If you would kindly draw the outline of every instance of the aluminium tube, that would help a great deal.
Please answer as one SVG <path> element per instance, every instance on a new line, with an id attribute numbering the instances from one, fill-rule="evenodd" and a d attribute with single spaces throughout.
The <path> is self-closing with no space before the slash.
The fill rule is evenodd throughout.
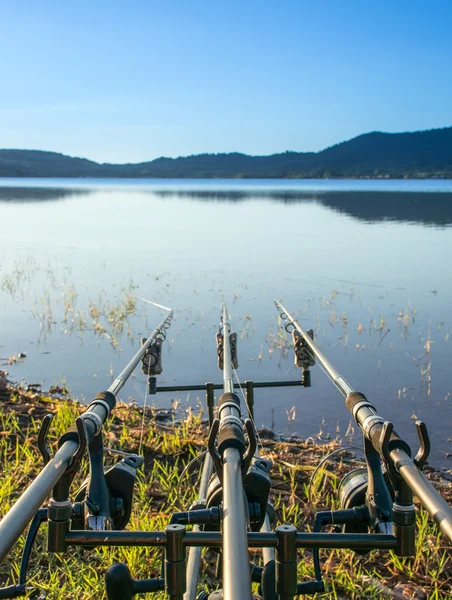
<path id="1" fill-rule="evenodd" d="M 266 547 L 262 547 L 263 562 L 264 566 L 269 562 L 275 559 L 275 552 L 274 548 Z M 269 515 L 267 513 L 263 524 L 260 530 L 262 532 L 268 533 L 271 532 L 271 528 Z"/>
<path id="2" fill-rule="evenodd" d="M 422 505 L 433 519 L 443 533 L 449 540 L 452 544 L 452 508 L 437 491 L 432 484 L 417 467 L 409 456 L 403 450 L 395 449 L 390 453 L 397 471 L 418 498 Z"/>
<path id="3" fill-rule="evenodd" d="M 251 600 L 251 579 L 250 575 L 245 500 L 242 477 L 242 460 L 239 450 L 233 447 L 227 447 L 223 453 L 223 572 L 224 600 Z M 224 393 L 234 393 L 234 387 L 230 338 L 230 328 L 226 305 L 223 305 L 223 365 Z M 239 407 L 227 406 L 222 411 L 220 408 L 220 426 L 230 420 L 240 421 L 241 414 Z"/>
<path id="4" fill-rule="evenodd" d="M 62 476 L 72 460 L 73 455 L 76 451 L 78 446 L 77 442 L 67 441 L 58 451 L 53 458 L 45 467 L 39 475 L 21 496 L 0 522 L 0 565 L 36 513 L 50 492 Z"/>
<path id="5" fill-rule="evenodd" d="M 74 441 L 66 441 L 57 452 L 53 458 L 24 492 L 0 522 L 0 565 L 5 558 L 46 498 L 72 462 L 72 458 L 78 447 L 78 443 Z M 174 312 L 172 310 L 156 329 L 152 333 L 141 348 L 107 390 L 115 395 L 123 386 L 145 353 L 162 329 L 168 327 Z M 103 423 L 108 416 L 107 409 L 98 404 L 95 410 Z"/>
<path id="6" fill-rule="evenodd" d="M 251 600 L 251 580 L 250 575 L 246 517 L 245 517 L 244 494 L 241 470 L 241 457 L 239 451 L 234 448 L 227 448 L 223 454 L 223 566 L 224 600 Z"/>
<path id="7" fill-rule="evenodd" d="M 187 589 L 184 595 L 184 600 L 195 600 L 196 598 L 197 587 L 198 583 L 202 549 L 201 547 L 193 547 L 189 549 L 186 572 L 187 570 Z M 208 453 L 205 458 L 200 486 L 198 501 L 205 502 L 208 485 L 213 469 L 213 463 L 211 455 Z M 194 525 L 193 530 L 195 532 L 201 531 L 200 525 Z"/>

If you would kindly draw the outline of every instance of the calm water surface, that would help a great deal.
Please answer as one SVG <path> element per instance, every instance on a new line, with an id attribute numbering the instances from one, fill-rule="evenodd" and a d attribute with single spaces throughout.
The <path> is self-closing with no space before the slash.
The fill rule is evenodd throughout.
<path id="1" fill-rule="evenodd" d="M 10 356 L 26 353 L 26 359 L 4 367 L 14 379 L 42 383 L 44 388 L 64 381 L 76 397 L 88 400 L 108 386 L 112 378 L 138 348 L 139 339 L 162 319 L 163 311 L 136 299 L 136 295 L 175 308 L 175 318 L 166 343 L 161 384 L 221 381 L 221 373 L 217 368 L 214 336 L 218 326 L 220 302 L 226 299 L 239 337 L 240 380 L 297 379 L 289 337 L 279 329 L 273 298 L 279 299 L 298 316 L 303 326 L 314 328 L 318 344 L 355 389 L 363 392 L 415 447 L 415 418 L 426 420 L 432 439 L 432 463 L 444 467 L 451 465 L 452 439 L 452 284 L 450 263 L 452 256 L 452 181 L 381 181 L 155 181 L 24 180 L 0 179 L 1 242 L 0 257 L 0 354 L 5 364 Z M 345 435 L 350 419 L 342 398 L 317 366 L 312 372 L 312 387 L 256 392 L 257 425 L 274 426 L 279 431 L 325 438 Z M 144 378 L 139 371 L 122 393 L 122 398 L 144 402 Z M 156 398 L 159 405 L 166 408 L 179 399 L 178 412 L 203 401 L 194 394 L 177 398 L 170 394 Z"/>

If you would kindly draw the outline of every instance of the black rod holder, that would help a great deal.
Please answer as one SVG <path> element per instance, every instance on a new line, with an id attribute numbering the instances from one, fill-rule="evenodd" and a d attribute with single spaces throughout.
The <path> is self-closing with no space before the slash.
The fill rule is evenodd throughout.
<path id="1" fill-rule="evenodd" d="M 170 392 L 197 391 L 206 391 L 206 384 L 195 384 L 193 385 L 167 386 L 157 386 L 156 391 L 161 393 Z M 289 381 L 258 382 L 253 382 L 253 388 L 266 388 L 289 387 L 302 387 L 303 385 L 301 381 L 297 380 L 293 381 Z M 222 384 L 212 384 L 215 391 L 224 389 Z M 234 389 L 240 389 L 240 384 L 236 383 L 234 385 Z"/>
<path id="2" fill-rule="evenodd" d="M 164 565 L 165 591 L 168 595 L 170 600 L 183 600 L 183 596 L 186 590 L 186 566 L 184 540 L 186 529 L 184 525 L 175 524 L 168 525 L 165 529 L 167 543 L 166 546 L 166 554 Z"/>
<path id="3" fill-rule="evenodd" d="M 297 534 L 296 528 L 291 525 L 284 525 L 276 527 L 276 532 L 278 543 L 276 550 L 276 590 L 279 595 L 280 600 L 292 600 L 297 593 L 297 552 L 295 543 Z"/>
<path id="4" fill-rule="evenodd" d="M 208 413 L 209 423 L 209 427 L 211 427 L 214 420 L 214 390 L 215 386 L 212 382 L 208 382 L 205 384 L 206 394 L 206 402 Z"/>
<path id="5" fill-rule="evenodd" d="M 384 534 L 350 533 L 305 533 L 297 532 L 295 543 L 297 548 L 342 548 L 346 549 L 389 550 L 397 550 L 398 542 L 394 535 Z M 65 541 L 68 546 L 129 546 L 160 547 L 165 548 L 167 544 L 166 533 L 161 531 L 109 531 L 107 535 L 101 531 L 70 530 L 66 536 Z M 183 543 L 184 547 L 207 547 L 218 548 L 222 546 L 222 534 L 218 532 L 201 531 L 197 532 L 185 532 Z M 278 539 L 275 532 L 248 532 L 248 548 L 254 548 L 271 547 L 276 548 L 278 544 Z"/>
<path id="6" fill-rule="evenodd" d="M 250 416 L 253 421 L 254 421 L 254 385 L 252 381 L 245 381 L 246 391 L 246 401 Z"/>

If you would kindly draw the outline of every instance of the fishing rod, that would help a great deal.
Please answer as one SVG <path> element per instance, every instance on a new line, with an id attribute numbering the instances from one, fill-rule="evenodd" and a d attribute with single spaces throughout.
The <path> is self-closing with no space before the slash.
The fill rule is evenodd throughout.
<path id="1" fill-rule="evenodd" d="M 194 385 L 158 386 L 156 376 L 162 372 L 161 356 L 163 339 L 172 319 L 172 311 L 147 340 L 106 392 L 99 394 L 75 424 L 60 440 L 60 449 L 51 461 L 45 440 L 50 422 L 44 421 L 38 444 L 47 466 L 0 523 L 0 555 L 4 558 L 28 523 L 32 520 L 24 547 L 18 585 L 0 590 L 0 598 L 13 598 L 25 595 L 28 560 L 39 526 L 47 522 L 47 550 L 52 553 L 64 553 L 73 547 L 144 547 L 161 550 L 162 566 L 159 576 L 148 579 L 134 579 L 125 563 L 114 563 L 106 570 L 105 583 L 108 600 L 132 600 L 135 595 L 164 591 L 169 600 L 291 600 L 299 595 L 322 593 L 325 589 L 319 556 L 321 548 L 347 548 L 363 554 L 375 549 L 394 551 L 397 556 L 412 556 L 415 552 L 415 514 L 412 500 L 413 490 L 449 539 L 452 510 L 420 472 L 430 449 L 425 425 L 420 424 L 421 450 L 413 461 L 408 446 L 362 394 L 357 394 L 316 346 L 312 330 L 307 333 L 280 303 L 276 304 L 287 330 L 292 330 L 296 366 L 301 370 L 300 378 L 293 381 L 234 382 L 237 366 L 237 335 L 233 333 L 226 305 L 222 306 L 219 331 L 216 335 L 218 366 L 223 372 L 223 382 Z M 346 398 L 346 403 L 363 431 L 366 469 L 356 469 L 344 477 L 339 485 L 340 509 L 316 512 L 313 531 L 303 533 L 290 524 L 276 524 L 276 511 L 271 504 L 271 460 L 259 454 L 254 417 L 254 389 L 294 386 L 309 387 L 311 382 L 310 370 L 317 360 Z M 205 455 L 198 496 L 189 509 L 173 513 L 163 531 L 125 531 L 132 512 L 134 484 L 143 457 L 126 453 L 121 461 L 104 472 L 102 426 L 114 405 L 115 397 L 140 360 L 147 378 L 147 395 L 175 391 L 205 390 L 209 421 L 209 433 Z M 208 548 L 216 553 L 218 589 L 208 592 L 198 590 L 202 548 Z M 314 580 L 297 581 L 297 553 L 300 548 L 310 548 L 313 556 Z M 85 449 L 89 456 L 89 476 L 72 502 L 69 498 L 69 488 Z M 250 418 L 244 419 L 237 389 L 243 396 Z M 323 532 L 322 528 L 333 523 L 338 533 Z M 41 505 L 53 487 L 52 497 L 46 506 Z M 260 550 L 250 560 L 249 548 Z M 252 593 L 252 584 L 258 584 L 258 596 Z M 215 405 L 215 390 L 222 392 Z M 36 498 L 29 490 L 40 492 Z"/>
<path id="2" fill-rule="evenodd" d="M 187 587 L 182 600 L 195 600 L 196 596 L 199 579 L 201 562 L 202 547 L 198 546 L 189 548 L 187 563 Z M 209 481 L 212 475 L 213 469 L 213 463 L 211 455 L 207 453 L 204 461 L 200 486 L 198 497 L 195 504 L 190 508 L 203 507 L 206 505 L 206 498 Z M 201 531 L 201 525 L 195 524 L 192 530 L 197 533 Z"/>
<path id="3" fill-rule="evenodd" d="M 267 511 L 271 483 L 268 473 L 271 467 L 271 460 L 259 457 L 253 415 L 254 383 L 247 380 L 244 385 L 246 392 L 243 396 L 251 419 L 242 419 L 241 398 L 233 391 L 239 388 L 243 391 L 240 382 L 234 384 L 234 376 L 238 367 L 237 352 L 237 334 L 232 332 L 227 306 L 222 304 L 219 331 L 216 336 L 218 365 L 223 372 L 223 382 L 220 386 L 209 382 L 205 385 L 210 427 L 208 450 L 203 469 L 199 496 L 188 514 L 174 515 L 171 520 L 177 519 L 195 523 L 202 517 L 202 509 L 206 508 L 213 517 L 203 528 L 222 533 L 221 546 L 218 550 L 217 573 L 223 584 L 223 589 L 215 593 L 223 598 L 255 598 L 251 593 L 251 572 L 255 573 L 253 580 L 261 583 L 263 568 L 255 565 L 250 566 L 248 548 L 249 544 L 248 535 L 249 530 L 267 533 L 271 531 L 270 517 Z M 201 548 L 190 548 L 187 564 L 187 590 L 184 595 L 184 600 L 207 600 L 209 593 L 196 596 Z M 274 563 L 275 553 L 273 548 L 266 546 L 262 548 L 264 564 Z M 222 392 L 217 404 L 218 418 L 214 419 L 214 392 L 219 388 Z M 200 525 L 194 525 L 193 532 L 201 531 Z M 247 431 L 248 447 L 243 431 Z"/>
<path id="4" fill-rule="evenodd" d="M 224 304 L 222 313 L 223 345 L 223 379 L 224 391 L 219 400 L 219 414 L 218 449 L 223 465 L 222 474 L 223 496 L 223 548 L 224 600 L 234 600 L 238 599 L 249 600 L 251 596 L 251 580 L 250 576 L 247 531 L 247 520 L 245 514 L 245 499 L 242 476 L 242 462 L 246 448 L 241 417 L 240 398 L 234 391 L 234 382 L 232 366 L 231 331 L 226 304 Z"/>
<path id="5" fill-rule="evenodd" d="M 286 324 L 286 330 L 292 329 L 295 352 L 300 359 L 307 361 L 314 359 L 318 361 L 329 378 L 346 399 L 346 406 L 362 431 L 368 470 L 368 485 L 373 489 L 367 492 L 368 496 L 377 491 L 377 501 L 381 502 L 380 507 L 373 503 L 371 512 L 381 511 L 380 524 L 388 524 L 387 532 L 392 529 L 402 548 L 410 555 L 414 549 L 414 530 L 415 514 L 412 496 L 416 496 L 450 542 L 452 542 L 452 509 L 421 471 L 429 455 L 430 443 L 426 425 L 420 421 L 416 422 L 420 445 L 419 452 L 412 459 L 410 446 L 395 431 L 392 423 L 382 418 L 375 407 L 362 393 L 356 392 L 325 356 L 314 341 L 312 332 L 306 332 L 286 308 L 280 302 L 274 301 L 282 319 Z M 391 480 L 394 494 L 394 501 L 390 502 L 384 489 L 384 474 Z M 360 473 L 354 480 L 350 477 L 346 484 L 349 489 L 359 485 Z M 382 473 L 379 467 L 378 459 L 383 463 L 386 473 Z M 387 510 L 392 503 L 392 511 Z"/>
<path id="6" fill-rule="evenodd" d="M 68 489 L 82 457 L 87 449 L 100 434 L 104 423 L 115 407 L 116 396 L 125 384 L 140 361 L 148 354 L 151 347 L 164 337 L 173 317 L 172 309 L 144 342 L 139 350 L 115 379 L 106 391 L 99 393 L 85 411 L 59 440 L 59 449 L 51 460 L 46 441 L 51 418 L 46 418 L 40 437 L 40 446 L 46 466 L 30 485 L 0 522 L 0 563 L 2 562 L 52 490 L 53 494 L 48 506 L 50 526 L 51 527 L 53 515 L 55 526 L 61 536 L 59 523 L 62 516 L 66 522 L 72 513 L 72 506 L 68 498 Z M 105 496 L 105 488 L 100 494 Z"/>

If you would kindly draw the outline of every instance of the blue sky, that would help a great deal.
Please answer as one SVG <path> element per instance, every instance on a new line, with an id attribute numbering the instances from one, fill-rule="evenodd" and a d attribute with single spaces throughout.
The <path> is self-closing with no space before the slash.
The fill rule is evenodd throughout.
<path id="1" fill-rule="evenodd" d="M 166 156 L 238 151 L 253 154 L 269 154 L 286 150 L 315 151 L 365 132 L 418 130 L 452 125 L 452 2 L 448 1 L 293 0 L 236 0 L 104 1 L 1 0 L 0 5 L 0 148 L 27 148 L 51 150 L 104 162 L 136 162 Z"/>

